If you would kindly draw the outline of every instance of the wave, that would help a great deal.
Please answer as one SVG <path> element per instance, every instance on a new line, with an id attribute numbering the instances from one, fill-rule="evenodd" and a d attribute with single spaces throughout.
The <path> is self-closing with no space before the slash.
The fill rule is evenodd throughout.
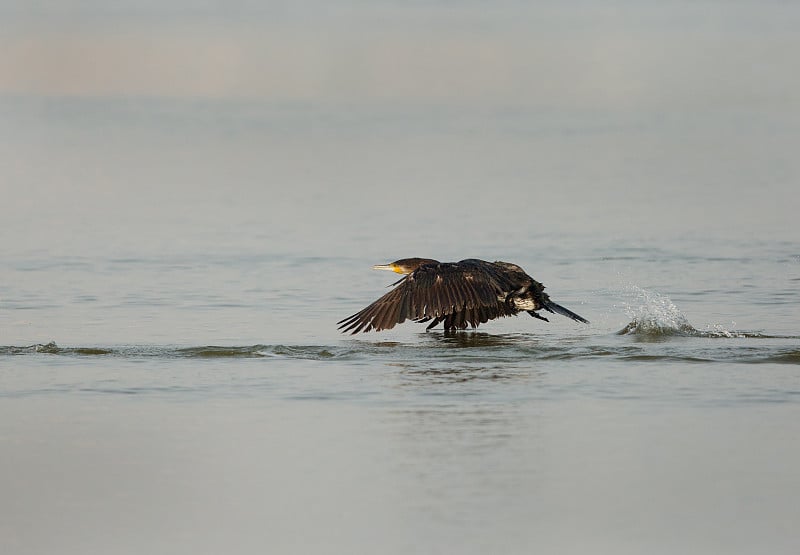
<path id="1" fill-rule="evenodd" d="M 9 356 L 38 354 L 83 357 L 151 358 L 181 359 L 250 358 L 282 357 L 308 359 L 318 359 L 339 358 L 352 354 L 354 349 L 319 346 L 254 345 L 250 346 L 207 346 L 185 347 L 161 346 L 88 347 L 60 347 L 54 341 L 46 344 L 37 344 L 26 346 L 0 346 L 0 354 Z"/>
<path id="2" fill-rule="evenodd" d="M 729 330 L 717 325 L 713 329 L 699 330 L 690 325 L 677 327 L 665 326 L 659 322 L 643 321 L 634 319 L 616 333 L 618 335 L 632 335 L 642 338 L 654 338 L 652 339 L 675 337 L 727 338 L 777 339 L 798 339 L 794 336 L 767 335 L 758 332 Z"/>
<path id="3" fill-rule="evenodd" d="M 785 364 L 800 364 L 800 349 L 796 349 L 792 350 L 787 350 L 783 352 L 774 353 L 768 356 L 751 362 L 769 362 Z"/>
<path id="4" fill-rule="evenodd" d="M 151 345 L 129 346 L 59 346 L 54 342 L 24 346 L 0 346 L 0 357 L 30 356 L 80 359 L 177 360 L 238 360 L 245 359 L 314 361 L 363 365 L 383 364 L 409 369 L 467 369 L 494 368 L 508 370 L 541 362 L 603 360 L 639 362 L 740 363 L 763 363 L 800 364 L 799 337 L 721 330 L 700 331 L 689 325 L 669 326 L 662 320 L 641 319 L 633 321 L 614 335 L 576 338 L 558 341 L 547 341 L 538 336 L 525 334 L 495 335 L 480 333 L 462 333 L 454 335 L 433 332 L 424 334 L 417 342 L 405 342 L 352 340 L 336 345 L 272 345 L 262 344 L 239 346 L 165 346 Z M 747 341 L 703 343 L 672 342 L 667 339 L 675 336 L 709 338 L 739 338 Z M 631 335 L 636 341 L 620 341 L 615 335 Z"/>

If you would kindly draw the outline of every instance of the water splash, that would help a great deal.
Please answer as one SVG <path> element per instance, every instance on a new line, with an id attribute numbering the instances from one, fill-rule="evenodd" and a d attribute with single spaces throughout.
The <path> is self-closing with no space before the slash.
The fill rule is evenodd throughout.
<path id="1" fill-rule="evenodd" d="M 683 313 L 670 298 L 662 294 L 644 289 L 634 285 L 629 285 L 621 293 L 632 298 L 631 302 L 625 302 L 624 311 L 632 320 L 616 334 L 621 335 L 635 335 L 641 338 L 654 339 L 669 337 L 742 338 L 763 338 L 790 339 L 789 336 L 768 335 L 756 332 L 735 331 L 720 324 L 707 325 L 705 330 L 696 329 L 691 324 Z"/>
<path id="2" fill-rule="evenodd" d="M 749 333 L 733 331 L 730 330 L 721 324 L 708 325 L 707 328 L 702 334 L 706 336 L 713 337 L 735 338 L 746 337 L 757 338 L 763 335 L 756 333 Z"/>
<path id="3" fill-rule="evenodd" d="M 622 335 L 633 334 L 648 337 L 679 336 L 690 336 L 697 335 L 701 333 L 691 325 L 686 317 L 669 297 L 631 284 L 624 292 L 633 298 L 631 302 L 625 302 L 625 312 L 631 320 L 618 334 Z"/>

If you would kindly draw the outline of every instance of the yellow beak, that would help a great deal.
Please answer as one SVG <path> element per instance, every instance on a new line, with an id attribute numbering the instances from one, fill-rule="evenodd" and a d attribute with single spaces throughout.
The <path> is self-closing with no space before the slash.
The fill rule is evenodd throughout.
<path id="1" fill-rule="evenodd" d="M 398 273 L 402 273 L 401 269 L 394 264 L 386 264 L 382 265 L 374 265 L 372 268 L 375 270 L 385 270 L 392 271 Z"/>

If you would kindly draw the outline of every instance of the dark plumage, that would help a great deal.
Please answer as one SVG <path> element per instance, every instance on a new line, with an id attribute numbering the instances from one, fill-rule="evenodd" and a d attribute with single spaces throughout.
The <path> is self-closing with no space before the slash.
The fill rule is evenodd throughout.
<path id="1" fill-rule="evenodd" d="M 355 333 L 390 329 L 406 320 L 429 322 L 426 331 L 443 322 L 445 330 L 465 329 L 469 326 L 475 328 L 489 320 L 527 311 L 531 316 L 548 321 L 536 311 L 542 310 L 563 315 L 580 322 L 589 323 L 586 319 L 551 301 L 544 291 L 544 286 L 526 274 L 519 266 L 505 262 L 488 262 L 476 259 L 468 259 L 458 262 L 442 263 L 433 259 L 409 258 L 385 265 L 373 266 L 374 269 L 389 270 L 406 275 L 395 283 L 395 288 L 359 312 L 338 322 L 339 329 L 343 332 Z"/>

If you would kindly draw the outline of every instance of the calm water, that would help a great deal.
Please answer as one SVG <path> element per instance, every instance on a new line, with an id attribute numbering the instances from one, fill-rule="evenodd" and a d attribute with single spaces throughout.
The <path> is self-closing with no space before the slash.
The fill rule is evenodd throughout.
<path id="1" fill-rule="evenodd" d="M 495 10 L 415 7 L 398 19 L 387 4 L 365 17 L 282 14 L 289 28 L 330 32 L 296 53 L 298 67 L 275 98 L 259 80 L 253 98 L 202 86 L 187 92 L 163 74 L 167 91 L 110 92 L 85 75 L 78 90 L 59 90 L 59 81 L 18 80 L 31 88 L 13 89 L 0 77 L 0 491 L 0 547 L 7 553 L 800 553 L 800 226 L 797 222 L 800 132 L 795 59 L 797 9 L 742 3 L 720 20 L 696 9 L 628 8 L 629 21 L 601 12 L 554 8 L 513 18 Z M 384 293 L 394 278 L 370 266 L 412 255 L 453 261 L 469 257 L 516 262 L 548 287 L 551 298 L 592 321 L 588 327 L 554 315 L 549 324 L 526 316 L 493 321 L 475 331 L 447 334 L 408 323 L 381 334 L 342 336 L 334 324 Z M 107 55 L 121 55 L 142 25 L 157 43 L 170 33 L 189 41 L 197 39 L 176 23 L 184 12 L 151 9 L 160 26 L 135 18 Z M 200 25 L 222 49 L 244 22 L 202 13 Z M 317 66 L 313 60 L 343 70 L 306 96 L 291 93 Z M 402 58 L 405 32 L 432 48 L 433 58 Z M 87 36 L 128 12 L 80 23 Z M 389 33 L 350 65 L 359 42 Z M 445 64 L 466 44 L 473 44 L 468 64 Z M 133 69 L 121 87 L 150 86 Z M 474 66 L 482 86 L 461 91 Z M 165 48 L 165 65 L 183 51 Z M 293 43 L 292 33 L 267 40 Z M 397 66 L 396 83 L 382 72 Z M 370 68 L 373 81 L 354 78 Z"/>

